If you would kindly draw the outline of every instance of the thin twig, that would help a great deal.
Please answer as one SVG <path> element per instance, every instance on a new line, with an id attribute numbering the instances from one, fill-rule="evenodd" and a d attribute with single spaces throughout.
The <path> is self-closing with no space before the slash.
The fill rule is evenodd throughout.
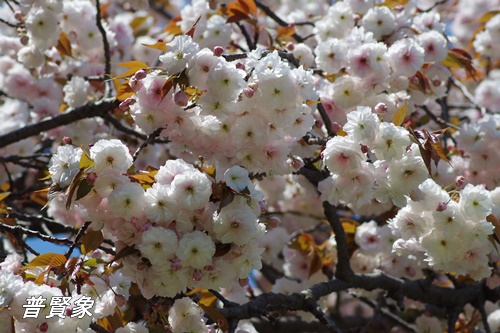
<path id="1" fill-rule="evenodd" d="M 133 157 L 133 161 L 135 162 L 141 151 L 148 146 L 148 144 L 152 143 L 161 133 L 164 128 L 160 127 L 151 133 L 147 138 L 135 152 L 134 151 Z"/>
<path id="2" fill-rule="evenodd" d="M 452 77 L 450 77 L 451 83 L 461 90 L 462 94 L 475 106 L 475 108 L 481 111 L 482 116 L 489 112 L 486 108 L 479 103 L 471 93 L 470 93 L 465 85 Z"/>
<path id="3" fill-rule="evenodd" d="M 98 333 L 111 333 L 102 326 L 96 323 L 97 322 L 93 322 L 89 325 L 89 329 L 90 328 Z"/>
<path id="4" fill-rule="evenodd" d="M 90 225 L 91 223 L 90 221 L 86 221 L 82 227 L 79 230 L 74 240 L 67 251 L 64 255 L 67 258 L 69 258 L 80 239 L 83 236 Z"/>
<path id="5" fill-rule="evenodd" d="M 320 114 L 322 120 L 327 131 L 328 136 L 333 137 L 336 135 L 332 128 L 332 124 L 331 120 L 324 107 L 322 103 L 318 103 L 317 106 L 318 111 Z"/>
<path id="6" fill-rule="evenodd" d="M 105 66 L 104 77 L 110 79 L 111 77 L 111 67 L 110 48 L 106 33 L 101 21 L 102 20 L 100 4 L 100 0 L 96 0 L 96 11 L 97 9 L 96 18 L 96 23 L 99 30 L 102 36 L 104 51 L 105 62 Z M 106 80 L 105 83 L 105 96 L 109 98 L 113 95 L 112 86 L 112 80 Z"/>
<path id="7" fill-rule="evenodd" d="M 6 20 L 0 18 L 0 22 L 9 26 L 13 28 L 18 28 L 22 26 L 22 24 L 18 23 L 19 24 L 14 24 L 7 21 L 4 21 Z"/>
<path id="8" fill-rule="evenodd" d="M 245 27 L 241 23 L 237 22 L 236 23 L 237 27 L 238 26 L 242 33 L 245 39 L 248 46 L 248 51 L 252 51 L 255 47 L 249 34 Z"/>
<path id="9" fill-rule="evenodd" d="M 288 23 L 283 20 L 278 16 L 267 6 L 260 1 L 259 0 L 255 0 L 255 4 L 263 11 L 272 19 L 281 26 L 284 27 L 289 26 L 289 23 Z M 303 38 L 296 33 L 295 32 L 292 36 L 298 43 L 302 43 L 304 41 Z"/>
<path id="10" fill-rule="evenodd" d="M 425 104 L 421 106 L 417 106 L 421 109 L 435 122 L 442 128 L 443 128 L 449 127 L 457 130 L 460 128 L 459 127 L 449 122 L 448 122 L 432 113 Z"/>

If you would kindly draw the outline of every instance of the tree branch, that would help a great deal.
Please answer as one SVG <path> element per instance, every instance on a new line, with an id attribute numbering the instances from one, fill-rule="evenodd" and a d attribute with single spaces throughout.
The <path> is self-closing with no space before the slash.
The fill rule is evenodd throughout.
<path id="1" fill-rule="evenodd" d="M 119 106 L 119 101 L 114 98 L 108 98 L 94 103 L 89 103 L 85 105 L 36 123 L 24 127 L 6 134 L 0 136 L 0 148 L 4 147 L 15 142 L 31 137 L 61 126 L 67 125 L 82 119 L 91 118 L 98 116 L 102 116 L 111 110 Z"/>
<path id="2" fill-rule="evenodd" d="M 263 11 L 272 19 L 282 27 L 289 26 L 289 23 L 288 23 L 283 20 L 278 16 L 267 6 L 260 1 L 259 0 L 255 0 L 255 4 Z M 305 40 L 295 32 L 292 36 L 298 43 L 301 43 Z"/>
<path id="3" fill-rule="evenodd" d="M 112 95 L 111 67 L 110 48 L 106 33 L 101 21 L 102 20 L 101 11 L 100 0 L 96 0 L 96 11 L 97 9 L 96 18 L 96 24 L 102 36 L 104 50 L 105 64 L 104 78 L 108 80 L 105 81 L 105 97 L 110 98 Z"/>

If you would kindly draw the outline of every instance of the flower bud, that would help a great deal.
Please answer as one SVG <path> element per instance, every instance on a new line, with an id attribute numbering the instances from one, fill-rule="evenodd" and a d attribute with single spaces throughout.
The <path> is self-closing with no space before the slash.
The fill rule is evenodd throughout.
<path id="1" fill-rule="evenodd" d="M 49 327 L 47 323 L 45 322 L 41 324 L 38 327 L 38 328 L 40 331 L 41 332 L 47 332 Z"/>
<path id="2" fill-rule="evenodd" d="M 197 269 L 195 269 L 193 273 L 193 280 L 198 281 L 199 281 L 203 278 L 203 274 L 201 270 Z"/>
<path id="3" fill-rule="evenodd" d="M 246 97 L 248 98 L 252 98 L 254 94 L 254 90 L 251 88 L 247 87 L 243 89 L 243 91 Z"/>
<path id="4" fill-rule="evenodd" d="M 244 64 L 240 62 L 236 63 L 235 67 L 238 69 L 245 70 L 246 68 Z"/>
<path id="5" fill-rule="evenodd" d="M 461 175 L 459 176 L 455 179 L 455 183 L 457 187 L 458 188 L 462 188 L 466 185 L 466 181 L 464 176 Z"/>
<path id="6" fill-rule="evenodd" d="M 242 288 L 243 287 L 247 286 L 249 282 L 248 278 L 244 279 L 239 279 L 239 284 Z"/>
<path id="7" fill-rule="evenodd" d="M 224 53 L 224 48 L 220 46 L 216 46 L 213 51 L 215 56 L 219 57 L 220 56 Z"/>
<path id="8" fill-rule="evenodd" d="M 267 210 L 267 205 L 266 201 L 262 200 L 258 202 L 258 206 L 259 204 L 261 214 L 264 214 Z"/>
<path id="9" fill-rule="evenodd" d="M 63 144 L 67 144 L 71 145 L 72 143 L 72 139 L 68 137 L 64 137 L 62 140 Z"/>
<path id="10" fill-rule="evenodd" d="M 125 111 L 131 106 L 129 105 L 131 105 L 135 104 L 136 100 L 134 98 L 130 97 L 121 102 L 119 106 L 120 110 Z"/>
<path id="11" fill-rule="evenodd" d="M 29 41 L 29 37 L 26 35 L 22 35 L 24 36 L 21 36 L 20 40 L 21 44 L 25 46 L 27 45 Z"/>
<path id="12" fill-rule="evenodd" d="M 338 132 L 342 130 L 342 126 L 339 123 L 335 122 L 332 124 L 332 128 L 333 132 L 337 133 Z"/>
<path id="13" fill-rule="evenodd" d="M 447 203 L 443 202 L 439 202 L 437 207 L 436 210 L 436 211 L 441 212 L 447 209 Z"/>
<path id="14" fill-rule="evenodd" d="M 380 115 L 384 114 L 388 112 L 388 108 L 386 104 L 384 103 L 378 103 L 374 108 L 375 113 L 380 114 Z"/>
<path id="15" fill-rule="evenodd" d="M 174 96 L 174 101 L 176 105 L 183 107 L 187 105 L 188 103 L 189 98 L 188 94 L 184 91 L 181 90 L 181 91 L 176 92 Z"/>

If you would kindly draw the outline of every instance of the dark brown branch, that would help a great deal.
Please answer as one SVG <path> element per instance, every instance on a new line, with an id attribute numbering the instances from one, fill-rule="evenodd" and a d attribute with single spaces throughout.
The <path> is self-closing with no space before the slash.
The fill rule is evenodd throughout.
<path id="1" fill-rule="evenodd" d="M 85 233 L 91 223 L 90 221 L 86 221 L 82 227 L 79 230 L 74 240 L 67 251 L 64 255 L 67 258 L 69 258 L 80 239 Z"/>
<path id="2" fill-rule="evenodd" d="M 21 221 L 28 221 L 26 222 L 45 224 L 50 226 L 54 226 L 58 228 L 62 228 L 63 231 L 67 232 L 76 233 L 77 231 L 75 227 L 72 227 L 55 221 L 47 218 L 40 215 L 38 216 L 25 214 L 23 213 L 9 211 L 7 217 L 9 218 L 13 218 L 17 219 Z"/>
<path id="3" fill-rule="evenodd" d="M 24 127 L 6 134 L 0 136 L 0 148 L 4 147 L 15 142 L 34 136 L 58 127 L 67 125 L 82 119 L 91 118 L 98 116 L 102 116 L 119 105 L 120 102 L 114 98 L 107 99 L 104 99 L 95 103 L 89 103 L 85 105 L 36 123 Z"/>
<path id="4" fill-rule="evenodd" d="M 438 117 L 429 110 L 427 106 L 423 105 L 421 106 L 417 106 L 421 109 L 435 122 L 442 128 L 443 128 L 449 127 L 457 130 L 460 128 L 455 125 L 439 117 Z"/>
<path id="5" fill-rule="evenodd" d="M 133 157 L 133 161 L 135 162 L 141 151 L 148 146 L 148 144 L 152 143 L 160 134 L 161 132 L 164 128 L 158 128 L 150 134 L 147 138 L 135 152 L 134 151 Z"/>
<path id="6" fill-rule="evenodd" d="M 348 282 L 353 279 L 354 273 L 350 266 L 350 256 L 348 251 L 347 240 L 342 224 L 336 211 L 336 207 L 325 201 L 323 204 L 324 211 L 328 221 L 335 235 L 335 239 L 337 244 L 337 250 L 338 260 L 335 273 L 336 278 L 341 279 Z"/>
<path id="7" fill-rule="evenodd" d="M 237 22 L 236 23 L 236 24 L 241 31 L 245 39 L 248 46 L 248 50 L 250 51 L 254 49 L 255 47 L 249 34 L 246 28 L 241 23 Z"/>
<path id="8" fill-rule="evenodd" d="M 165 19 L 170 20 L 174 17 L 173 16 L 163 8 L 157 5 L 156 5 L 155 1 L 149 0 L 149 6 L 156 12 L 165 18 Z"/>
<path id="9" fill-rule="evenodd" d="M 470 93 L 465 85 L 452 77 L 450 79 L 452 84 L 456 86 L 469 101 L 473 104 L 476 109 L 480 110 L 482 115 L 484 115 L 489 112 L 489 111 L 476 100 L 474 96 Z"/>
<path id="10" fill-rule="evenodd" d="M 325 127 L 327 131 L 328 136 L 332 137 L 336 135 L 333 131 L 332 127 L 332 123 L 330 118 L 323 106 L 322 103 L 318 103 L 317 108 Z"/>
<path id="11" fill-rule="evenodd" d="M 105 96 L 108 98 L 112 96 L 112 89 L 111 72 L 111 67 L 110 48 L 106 32 L 102 24 L 101 8 L 100 4 L 100 0 L 96 0 L 96 24 L 102 36 L 104 51 L 105 62 L 105 66 L 104 77 L 108 80 L 105 80 Z"/>
<path id="12" fill-rule="evenodd" d="M 23 25 L 19 23 L 17 24 L 13 24 L 0 18 L 0 23 L 2 23 L 9 26 L 13 28 L 18 28 L 22 26 Z"/>
<path id="13" fill-rule="evenodd" d="M 260 8 L 263 11 L 272 19 L 282 27 L 289 26 L 289 24 L 283 20 L 278 16 L 267 6 L 258 0 L 255 0 L 255 3 L 259 9 Z M 304 41 L 303 38 L 296 33 L 295 32 L 292 36 L 298 43 L 302 43 Z"/>
<path id="14" fill-rule="evenodd" d="M 89 325 L 89 329 L 90 328 L 95 331 L 99 333 L 111 333 L 102 326 L 96 323 L 97 322 L 93 322 Z"/>

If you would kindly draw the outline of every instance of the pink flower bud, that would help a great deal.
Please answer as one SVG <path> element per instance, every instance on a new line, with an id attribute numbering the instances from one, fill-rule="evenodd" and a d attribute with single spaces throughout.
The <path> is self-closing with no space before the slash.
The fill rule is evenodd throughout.
<path id="1" fill-rule="evenodd" d="M 126 299 L 123 295 L 115 294 L 115 300 L 118 307 L 121 307 L 127 304 L 127 300 Z"/>
<path id="2" fill-rule="evenodd" d="M 174 101 L 176 105 L 183 107 L 187 105 L 188 103 L 189 98 L 188 94 L 184 91 L 179 91 L 175 93 L 174 97 Z"/>
<path id="3" fill-rule="evenodd" d="M 90 185 L 94 184 L 94 183 L 97 178 L 97 176 L 95 172 L 92 172 L 88 173 L 85 179 L 86 179 L 87 183 L 92 184 Z M 95 250 L 94 252 L 96 252 Z"/>
<path id="4" fill-rule="evenodd" d="M 244 64 L 240 62 L 236 63 L 235 67 L 238 69 L 245 70 L 246 68 Z"/>
<path id="5" fill-rule="evenodd" d="M 72 143 L 72 139 L 68 137 L 64 137 L 62 140 L 63 144 L 66 144 L 71 145 Z"/>
<path id="6" fill-rule="evenodd" d="M 369 150 L 368 146 L 361 144 L 360 143 L 361 149 L 361 151 L 365 154 L 369 152 Z"/>
<path id="7" fill-rule="evenodd" d="M 342 127 L 339 123 L 335 122 L 332 125 L 332 130 L 336 133 L 342 130 Z"/>
<path id="8" fill-rule="evenodd" d="M 23 35 L 22 37 L 21 35 L 20 41 L 22 45 L 27 45 L 29 41 L 29 37 L 27 35 Z"/>
<path id="9" fill-rule="evenodd" d="M 462 188 L 466 185 L 466 181 L 464 176 L 461 175 L 459 176 L 455 179 L 455 183 L 458 188 Z"/>
<path id="10" fill-rule="evenodd" d="M 216 46 L 213 51 L 215 56 L 219 57 L 220 56 L 224 53 L 224 48 L 220 46 Z"/>
<path id="11" fill-rule="evenodd" d="M 40 331 L 41 332 L 47 332 L 49 327 L 47 323 L 45 322 L 41 324 L 38 327 L 38 328 Z"/>
<path id="12" fill-rule="evenodd" d="M 181 269 L 182 268 L 182 264 L 180 260 L 178 259 L 173 259 L 175 260 L 171 260 L 171 269 L 172 267 L 173 271 L 177 271 Z"/>
<path id="13" fill-rule="evenodd" d="M 134 98 L 130 97 L 121 102 L 119 106 L 120 110 L 125 111 L 131 106 L 129 105 L 131 105 L 135 104 L 136 100 Z"/>
<path id="14" fill-rule="evenodd" d="M 136 80 L 140 80 L 144 79 L 147 75 L 147 73 L 145 69 L 141 69 L 137 71 L 134 75 L 134 76 Z"/>
<path id="15" fill-rule="evenodd" d="M 215 270 L 216 267 L 214 263 L 212 263 L 209 265 L 204 266 L 204 268 L 203 269 L 207 271 L 211 271 Z"/>
<path id="16" fill-rule="evenodd" d="M 157 38 L 157 42 L 161 43 L 161 42 L 165 41 L 161 38 Z"/>
<path id="17" fill-rule="evenodd" d="M 388 108 L 386 104 L 384 103 L 378 103 L 374 108 L 375 113 L 380 114 L 380 115 L 384 114 L 388 112 Z"/>
<path id="18" fill-rule="evenodd" d="M 294 43 L 290 42 L 289 41 L 286 45 L 286 49 L 289 51 L 293 51 L 295 48 L 295 47 Z"/>
<path id="19" fill-rule="evenodd" d="M 437 80 L 432 80 L 432 83 L 434 87 L 439 87 L 441 85 L 442 81 L 440 80 L 435 79 Z"/>
<path id="20" fill-rule="evenodd" d="M 323 126 L 323 122 L 320 120 L 315 120 L 314 126 L 317 128 L 321 129 Z"/>
<path id="21" fill-rule="evenodd" d="M 304 164 L 303 160 L 299 157 L 294 157 L 290 159 L 289 160 L 290 164 L 293 168 L 297 170 L 304 166 Z"/>
<path id="22" fill-rule="evenodd" d="M 243 89 L 243 91 L 246 97 L 248 98 L 252 98 L 254 94 L 254 90 L 251 88 L 247 87 Z"/>
<path id="23" fill-rule="evenodd" d="M 261 214 L 264 214 L 267 210 L 267 202 L 263 200 L 262 200 L 258 202 L 258 206 L 259 204 Z"/>
<path id="24" fill-rule="evenodd" d="M 14 18 L 18 21 L 20 22 L 24 22 L 24 16 L 20 11 L 16 10 L 14 14 Z"/>
<path id="25" fill-rule="evenodd" d="M 198 281 L 199 281 L 203 278 L 203 274 L 201 270 L 197 269 L 195 269 L 193 273 L 193 280 Z"/>
<path id="26" fill-rule="evenodd" d="M 65 312 L 66 316 L 68 316 L 68 317 L 72 315 L 73 311 L 74 310 L 70 307 L 66 307 Z"/>
<path id="27" fill-rule="evenodd" d="M 270 216 L 267 220 L 268 225 L 270 228 L 274 228 L 278 227 L 281 223 L 281 221 L 279 217 L 275 216 Z"/>
<path id="28" fill-rule="evenodd" d="M 239 279 L 239 285 L 242 287 L 244 287 L 248 285 L 249 281 L 247 278 L 245 279 Z"/>
<path id="29" fill-rule="evenodd" d="M 447 203 L 443 202 L 439 202 L 437 207 L 436 210 L 436 211 L 441 212 L 447 209 Z"/>

